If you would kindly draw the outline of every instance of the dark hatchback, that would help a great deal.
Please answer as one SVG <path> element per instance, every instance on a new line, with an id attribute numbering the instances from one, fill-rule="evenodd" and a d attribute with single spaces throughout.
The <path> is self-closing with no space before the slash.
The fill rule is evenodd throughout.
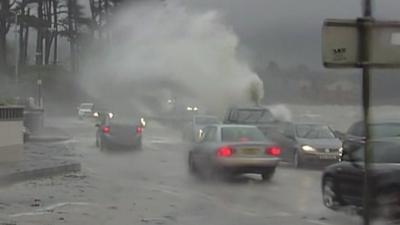
<path id="1" fill-rule="evenodd" d="M 281 159 L 291 163 L 296 167 L 301 167 L 307 165 L 327 165 L 338 162 L 342 149 L 342 143 L 340 139 L 336 137 L 333 130 L 328 125 L 316 123 L 294 123 L 284 122 L 280 127 L 277 133 L 271 133 L 273 140 L 282 148 Z"/>
<path id="2" fill-rule="evenodd" d="M 400 138 L 387 138 L 383 139 L 378 139 L 371 141 L 371 147 L 373 154 L 371 166 L 370 181 L 369 187 L 371 199 L 371 204 L 373 211 L 373 216 L 379 216 L 391 219 L 395 218 L 398 219 L 400 215 Z M 344 206 L 352 206 L 361 209 L 363 201 L 364 175 L 365 171 L 364 160 L 364 146 L 361 144 L 359 148 L 350 150 L 343 150 L 342 161 L 326 168 L 322 177 L 322 188 L 323 202 L 325 206 L 331 209 L 336 210 Z"/>
<path id="3" fill-rule="evenodd" d="M 117 114 L 115 118 L 107 118 L 103 120 L 100 124 L 96 124 L 97 128 L 96 135 L 96 146 L 100 148 L 100 150 L 117 149 L 142 149 L 142 135 L 144 128 L 140 122 L 140 119 L 133 119 L 134 117 L 128 119 L 119 117 Z"/>

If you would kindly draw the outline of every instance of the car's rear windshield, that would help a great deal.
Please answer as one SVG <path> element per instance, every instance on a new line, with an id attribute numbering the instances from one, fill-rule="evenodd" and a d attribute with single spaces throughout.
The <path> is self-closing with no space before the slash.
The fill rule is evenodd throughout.
<path id="1" fill-rule="evenodd" d="M 93 108 L 93 104 L 81 104 L 80 108 L 85 109 L 92 109 Z"/>
<path id="2" fill-rule="evenodd" d="M 223 142 L 233 142 L 252 141 L 265 141 L 265 137 L 261 131 L 258 128 L 254 127 L 224 127 L 226 128 L 222 128 L 221 133 Z"/>
<path id="3" fill-rule="evenodd" d="M 267 109 L 239 109 L 235 111 L 234 111 L 231 116 L 231 120 L 233 120 L 242 123 L 254 124 L 261 123 L 269 123 L 275 121 L 274 117 L 271 112 Z"/>
<path id="4" fill-rule="evenodd" d="M 195 123 L 201 125 L 208 125 L 215 124 L 219 123 L 218 119 L 215 117 L 196 117 L 195 119 Z"/>
<path id="5" fill-rule="evenodd" d="M 329 126 L 324 125 L 306 124 L 296 125 L 296 133 L 297 137 L 301 138 L 310 139 L 330 139 L 335 138 L 335 136 L 331 129 L 330 130 Z"/>

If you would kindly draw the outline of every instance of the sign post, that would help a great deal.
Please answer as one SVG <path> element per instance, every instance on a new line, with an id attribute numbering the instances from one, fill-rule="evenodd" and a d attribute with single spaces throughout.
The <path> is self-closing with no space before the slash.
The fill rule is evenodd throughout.
<path id="1" fill-rule="evenodd" d="M 370 145 L 370 139 L 372 136 L 368 125 L 370 120 L 370 68 L 400 68 L 400 22 L 396 21 L 377 21 L 373 18 L 372 11 L 372 0 L 363 0 L 363 17 L 354 20 L 332 19 L 325 20 L 322 32 L 322 56 L 324 66 L 328 68 L 362 68 L 362 95 L 363 113 L 366 142 L 365 140 L 364 163 L 364 167 L 363 214 L 364 225 L 370 225 L 370 205 L 371 201 L 370 190 L 370 165 L 373 158 L 373 152 Z"/>

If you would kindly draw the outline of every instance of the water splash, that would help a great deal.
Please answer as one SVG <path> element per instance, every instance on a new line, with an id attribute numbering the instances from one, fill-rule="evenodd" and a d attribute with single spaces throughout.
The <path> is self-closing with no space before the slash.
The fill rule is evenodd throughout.
<path id="1" fill-rule="evenodd" d="M 165 99 L 165 90 L 172 92 L 176 96 L 189 96 L 200 104 L 205 106 L 213 112 L 222 112 L 228 105 L 254 102 L 253 98 L 263 98 L 263 86 L 261 81 L 255 73 L 251 71 L 247 63 L 239 60 L 237 56 L 238 39 L 232 30 L 223 23 L 220 14 L 216 11 L 210 11 L 203 13 L 194 13 L 175 2 L 168 1 L 168 4 L 150 3 L 134 4 L 121 12 L 115 19 L 112 25 L 112 38 L 113 48 L 106 50 L 108 59 L 96 57 L 89 63 L 90 67 L 85 68 L 81 82 L 84 88 L 93 96 L 99 97 L 110 100 L 123 98 L 125 103 L 146 105 L 154 110 L 154 105 L 144 104 L 150 101 L 159 103 L 159 99 Z"/>

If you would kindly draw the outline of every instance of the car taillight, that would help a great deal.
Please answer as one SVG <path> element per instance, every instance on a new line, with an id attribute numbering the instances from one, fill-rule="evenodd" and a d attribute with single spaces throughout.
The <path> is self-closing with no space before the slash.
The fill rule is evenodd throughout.
<path id="1" fill-rule="evenodd" d="M 141 134 L 143 131 L 143 127 L 139 126 L 136 127 L 136 132 L 137 134 Z"/>
<path id="2" fill-rule="evenodd" d="M 110 132 L 110 128 L 108 127 L 104 127 L 103 126 L 102 131 L 104 134 L 108 134 Z"/>
<path id="3" fill-rule="evenodd" d="M 233 154 L 233 150 L 229 147 L 228 146 L 225 146 L 218 148 L 217 152 L 217 156 L 220 157 L 229 157 Z"/>
<path id="4" fill-rule="evenodd" d="M 279 156 L 281 153 L 281 148 L 277 146 L 271 146 L 273 147 L 268 147 L 266 150 L 266 154 L 273 156 Z"/>

